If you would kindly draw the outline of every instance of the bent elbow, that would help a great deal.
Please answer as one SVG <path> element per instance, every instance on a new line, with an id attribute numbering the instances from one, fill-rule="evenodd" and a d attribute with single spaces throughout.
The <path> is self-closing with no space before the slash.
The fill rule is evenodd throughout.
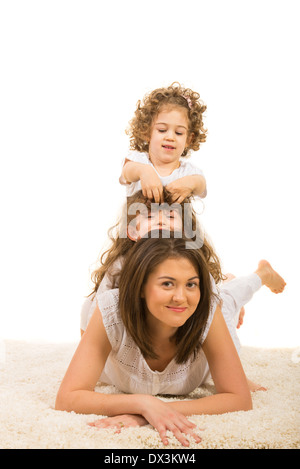
<path id="1" fill-rule="evenodd" d="M 60 391 L 57 394 L 55 404 L 55 410 L 61 411 L 65 411 L 69 412 L 72 410 L 71 408 L 69 395 Z"/>
<path id="2" fill-rule="evenodd" d="M 240 410 L 244 411 L 248 411 L 253 409 L 252 397 L 251 396 L 250 391 L 249 394 L 248 394 L 241 399 L 241 408 Z"/>

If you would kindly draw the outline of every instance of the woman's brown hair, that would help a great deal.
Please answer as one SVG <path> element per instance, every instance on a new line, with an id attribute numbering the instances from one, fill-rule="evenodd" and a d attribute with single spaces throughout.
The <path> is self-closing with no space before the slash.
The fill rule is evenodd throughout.
<path id="1" fill-rule="evenodd" d="M 159 238 L 153 237 L 139 240 L 126 258 L 119 279 L 119 308 L 122 320 L 128 332 L 140 349 L 145 358 L 158 358 L 152 347 L 151 339 L 147 325 L 147 310 L 145 300 L 142 296 L 142 291 L 149 275 L 155 268 L 165 260 L 171 258 L 186 258 L 193 264 L 199 276 L 201 295 L 197 308 L 190 318 L 174 333 L 173 340 L 177 347 L 176 363 L 184 363 L 191 355 L 196 354 L 201 345 L 201 337 L 205 328 L 209 314 L 213 293 L 208 267 L 201 249 L 186 249 L 186 238 L 176 238 L 172 233 L 170 238 L 165 238 L 161 230 L 158 234 Z"/>
<path id="2" fill-rule="evenodd" d="M 130 149 L 142 152 L 149 152 L 149 141 L 154 119 L 163 108 L 167 107 L 180 107 L 186 110 L 189 124 L 188 135 L 188 140 L 189 144 L 182 154 L 181 157 L 189 156 L 189 150 L 197 151 L 200 147 L 200 143 L 206 142 L 206 135 L 207 131 L 204 127 L 203 120 L 203 115 L 206 110 L 206 105 L 200 99 L 200 94 L 188 88 L 185 88 L 176 81 L 169 86 L 164 88 L 159 88 L 146 95 L 142 101 L 138 101 L 134 117 L 130 122 L 126 132 L 130 137 Z"/>

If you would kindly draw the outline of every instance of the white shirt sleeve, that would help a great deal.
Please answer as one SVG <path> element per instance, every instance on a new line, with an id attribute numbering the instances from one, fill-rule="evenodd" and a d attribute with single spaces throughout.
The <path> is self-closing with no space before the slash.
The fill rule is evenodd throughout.
<path id="1" fill-rule="evenodd" d="M 112 346 L 112 348 L 119 347 L 121 342 L 124 331 L 124 326 L 119 313 L 119 289 L 112 289 L 99 294 L 98 290 L 96 294 L 96 299 L 100 311 L 102 316 L 104 326 L 109 340 Z"/>
<path id="2" fill-rule="evenodd" d="M 131 161 L 146 164 L 150 164 L 150 161 L 147 153 L 135 151 L 133 151 L 127 155 L 126 159 Z"/>
<path id="3" fill-rule="evenodd" d="M 178 175 L 176 179 L 178 179 L 185 176 L 192 175 L 201 175 L 205 180 L 205 177 L 203 171 L 199 168 L 193 164 L 188 161 L 182 161 L 181 164 L 180 168 L 178 170 Z M 204 192 L 198 197 L 202 198 L 205 198 L 207 194 L 207 189 L 205 188 Z"/>
<path id="4" fill-rule="evenodd" d="M 134 151 L 130 153 L 124 159 L 122 163 L 122 167 L 123 169 L 126 160 L 150 165 L 151 163 L 149 159 L 148 154 L 142 152 Z M 121 184 L 126 186 L 127 196 L 131 195 L 139 190 L 141 190 L 140 182 L 139 181 L 131 183 L 126 182 L 126 180 L 121 176 L 119 180 L 120 184 Z"/>

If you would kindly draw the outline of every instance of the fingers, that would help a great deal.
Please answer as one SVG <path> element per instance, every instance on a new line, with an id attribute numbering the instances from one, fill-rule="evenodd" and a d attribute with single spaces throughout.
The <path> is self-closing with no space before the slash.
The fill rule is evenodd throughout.
<path id="1" fill-rule="evenodd" d="M 120 433 L 124 427 L 125 428 L 147 425 L 148 423 L 141 415 L 131 414 L 124 414 L 116 416 L 104 418 L 88 423 L 89 426 L 99 428 L 116 428 L 115 433 Z"/>
<path id="2" fill-rule="evenodd" d="M 179 194 L 176 194 L 176 193 L 172 195 L 172 201 L 173 203 L 177 203 L 179 204 L 183 202 L 184 199 L 185 201 L 185 197 Z"/>
<path id="3" fill-rule="evenodd" d="M 156 203 L 161 203 L 159 202 L 163 201 L 163 193 L 161 188 L 154 188 L 152 191 L 153 197 L 152 197 Z"/>
<path id="4" fill-rule="evenodd" d="M 154 187 L 156 188 L 146 188 L 142 190 L 143 195 L 149 199 L 149 200 L 153 200 L 157 203 L 159 203 L 163 202 L 163 192 L 162 188 Z"/>
<path id="5" fill-rule="evenodd" d="M 118 420 L 115 418 L 102 418 L 104 419 L 96 420 L 98 421 L 88 423 L 88 425 L 93 427 L 100 428 L 116 428 L 116 433 L 120 433 L 123 427 L 128 426 L 129 425 L 124 424 L 120 419 Z"/>
<path id="6" fill-rule="evenodd" d="M 186 447 L 190 446 L 190 440 L 191 438 L 197 443 L 201 442 L 201 438 L 195 431 L 196 425 L 183 416 L 183 419 L 179 418 L 172 419 L 167 423 L 162 423 L 156 426 L 156 428 L 160 436 L 162 443 L 166 446 L 170 443 L 167 435 L 167 431 L 171 432 L 182 446 Z M 121 433 L 122 429 L 132 426 L 141 425 L 148 423 L 145 419 L 139 416 L 139 418 L 144 422 L 133 422 L 128 416 L 119 416 L 113 417 L 103 418 L 93 422 L 88 423 L 89 426 L 99 428 L 114 428 L 116 434 Z"/>
<path id="7" fill-rule="evenodd" d="M 191 422 L 188 421 L 188 424 L 180 422 L 176 423 L 178 424 L 171 423 L 168 425 L 163 425 L 157 429 L 161 438 L 161 440 L 164 445 L 168 445 L 169 441 L 167 435 L 168 429 L 182 445 L 186 447 L 190 446 L 190 442 L 187 435 L 194 439 L 196 443 L 200 443 L 201 439 L 198 434 L 194 431 L 195 425 Z"/>

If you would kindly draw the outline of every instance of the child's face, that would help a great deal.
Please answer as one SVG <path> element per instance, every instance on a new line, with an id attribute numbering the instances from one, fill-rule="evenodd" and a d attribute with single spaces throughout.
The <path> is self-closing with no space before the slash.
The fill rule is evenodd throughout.
<path id="1" fill-rule="evenodd" d="M 162 229 L 173 232 L 177 231 L 181 232 L 182 228 L 182 221 L 181 210 L 177 210 L 170 207 L 170 209 L 156 210 L 150 210 L 144 213 L 145 212 L 140 213 L 136 218 L 136 227 L 137 239 L 141 238 L 151 231 L 156 230 Z"/>
<path id="2" fill-rule="evenodd" d="M 143 296 L 146 302 L 148 313 L 148 320 L 149 326 L 155 329 L 163 327 L 170 330 L 182 326 L 195 311 L 200 300 L 200 280 L 197 271 L 191 262 L 187 259 L 183 257 L 181 258 L 171 258 L 164 261 L 151 273 L 150 273 L 143 289 Z"/>
<path id="3" fill-rule="evenodd" d="M 170 108 L 163 108 L 161 112 L 154 119 L 151 132 L 149 146 L 149 154 L 153 164 L 158 163 L 177 163 L 188 144 L 188 119 L 187 110 L 180 107 L 174 107 Z"/>

